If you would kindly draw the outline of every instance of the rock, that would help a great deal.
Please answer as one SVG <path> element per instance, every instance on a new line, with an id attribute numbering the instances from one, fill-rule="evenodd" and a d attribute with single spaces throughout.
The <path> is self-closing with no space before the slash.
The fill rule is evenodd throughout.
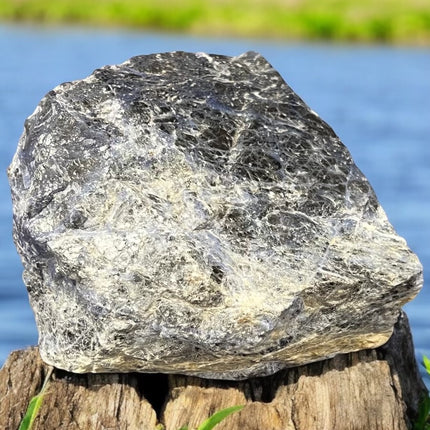
<path id="1" fill-rule="evenodd" d="M 159 372 L 188 374 L 207 378 L 236 379 L 272 374 L 280 369 L 324 359 L 334 355 L 383 345 L 390 336 L 402 305 L 412 299 L 422 286 L 422 267 L 405 242 L 392 228 L 370 185 L 332 129 L 298 97 L 263 57 L 253 52 L 234 57 L 178 52 L 134 57 L 120 65 L 103 67 L 84 80 L 61 84 L 47 95 L 28 119 L 9 172 L 14 208 L 14 238 L 24 265 L 24 277 L 38 325 L 41 357 L 50 365 L 73 372 Z"/>

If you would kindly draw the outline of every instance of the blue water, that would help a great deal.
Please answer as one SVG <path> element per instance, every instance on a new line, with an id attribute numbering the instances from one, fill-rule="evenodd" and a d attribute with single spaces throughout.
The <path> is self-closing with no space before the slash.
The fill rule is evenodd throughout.
<path id="1" fill-rule="evenodd" d="M 429 278 L 430 261 L 430 53 L 427 49 L 374 46 L 359 46 L 265 42 L 252 40 L 213 39 L 109 30 L 93 30 L 10 26 L 0 25 L 0 319 L 0 365 L 11 350 L 37 343 L 37 331 L 21 276 L 22 267 L 11 238 L 11 210 L 10 195 L 5 170 L 13 155 L 26 117 L 30 115 L 44 94 L 60 83 L 85 77 L 102 65 L 120 63 L 134 55 L 175 50 L 198 51 L 235 55 L 248 50 L 258 50 L 274 65 L 293 89 L 332 126 L 350 150 L 357 164 L 369 179 L 392 223 L 420 258 L 424 266 L 425 278 Z M 430 356 L 430 289 L 424 288 L 417 298 L 405 307 L 412 325 L 417 357 L 425 353 Z"/>

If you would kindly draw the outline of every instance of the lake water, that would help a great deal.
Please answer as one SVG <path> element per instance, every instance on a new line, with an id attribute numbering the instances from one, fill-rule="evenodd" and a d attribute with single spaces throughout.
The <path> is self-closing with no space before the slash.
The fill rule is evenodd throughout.
<path id="1" fill-rule="evenodd" d="M 268 42 L 248 40 L 214 39 L 110 30 L 106 31 L 75 28 L 44 28 L 0 25 L 0 320 L 0 366 L 11 350 L 37 343 L 37 332 L 33 316 L 21 278 L 22 267 L 11 238 L 11 212 L 10 194 L 5 171 L 13 155 L 26 117 L 30 115 L 44 94 L 62 82 L 83 78 L 102 65 L 120 63 L 134 55 L 176 50 L 197 51 L 235 55 L 248 50 L 258 51 L 266 57 L 300 96 L 331 125 L 352 153 L 354 160 L 368 178 L 375 189 L 381 203 L 399 234 L 405 237 L 413 251 L 417 253 L 424 265 L 425 279 L 430 273 L 430 54 L 428 49 Z M 424 288 L 417 298 L 405 307 L 412 325 L 417 357 L 424 353 L 430 356 L 430 289 Z"/>

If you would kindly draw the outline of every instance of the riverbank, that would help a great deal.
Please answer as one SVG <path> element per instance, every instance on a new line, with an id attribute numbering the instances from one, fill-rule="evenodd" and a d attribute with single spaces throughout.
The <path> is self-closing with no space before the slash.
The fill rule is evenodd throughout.
<path id="1" fill-rule="evenodd" d="M 304 40 L 323 40 L 368 42 L 420 45 L 430 45 L 430 2 L 423 0 L 382 0 L 378 2 L 371 0 L 321 0 L 317 2 L 309 0 L 210 0 L 206 1 L 196 0 L 148 0 L 144 2 L 136 0 L 58 0 L 1 0 L 0 5 L 0 20 L 12 22 L 34 22 L 51 24 L 64 23 L 72 23 L 96 26 L 121 26 L 151 30 L 173 31 L 195 34 Z"/>

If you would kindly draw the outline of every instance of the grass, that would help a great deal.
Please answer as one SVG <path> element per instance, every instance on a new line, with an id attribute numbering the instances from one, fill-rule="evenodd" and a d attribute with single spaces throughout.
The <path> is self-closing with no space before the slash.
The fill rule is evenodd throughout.
<path id="1" fill-rule="evenodd" d="M 414 424 L 413 430 L 430 430 L 430 398 L 428 395 L 422 399 L 419 408 L 417 420 Z M 423 363 L 426 370 L 430 376 L 430 360 L 427 356 L 423 356 Z"/>
<path id="2" fill-rule="evenodd" d="M 242 410 L 244 406 L 234 406 L 227 408 L 223 409 L 217 412 L 212 415 L 199 426 L 197 430 L 212 430 L 216 425 L 222 421 L 228 416 L 235 412 Z M 179 430 L 189 430 L 189 426 L 184 426 Z"/>
<path id="3" fill-rule="evenodd" d="M 53 371 L 53 367 L 50 367 L 48 372 L 46 376 L 42 387 L 39 393 L 31 399 L 25 415 L 22 420 L 18 430 L 31 430 L 34 422 L 38 414 L 40 408 L 42 404 L 44 396 L 50 380 Z"/>
<path id="4" fill-rule="evenodd" d="M 47 23 L 75 23 L 102 26 L 122 26 L 199 34 L 273 38 L 333 40 L 417 44 L 430 44 L 430 1 L 426 0 L 318 0 L 145 0 L 55 0 L 0 0 L 0 19 L 4 21 L 29 21 Z"/>

